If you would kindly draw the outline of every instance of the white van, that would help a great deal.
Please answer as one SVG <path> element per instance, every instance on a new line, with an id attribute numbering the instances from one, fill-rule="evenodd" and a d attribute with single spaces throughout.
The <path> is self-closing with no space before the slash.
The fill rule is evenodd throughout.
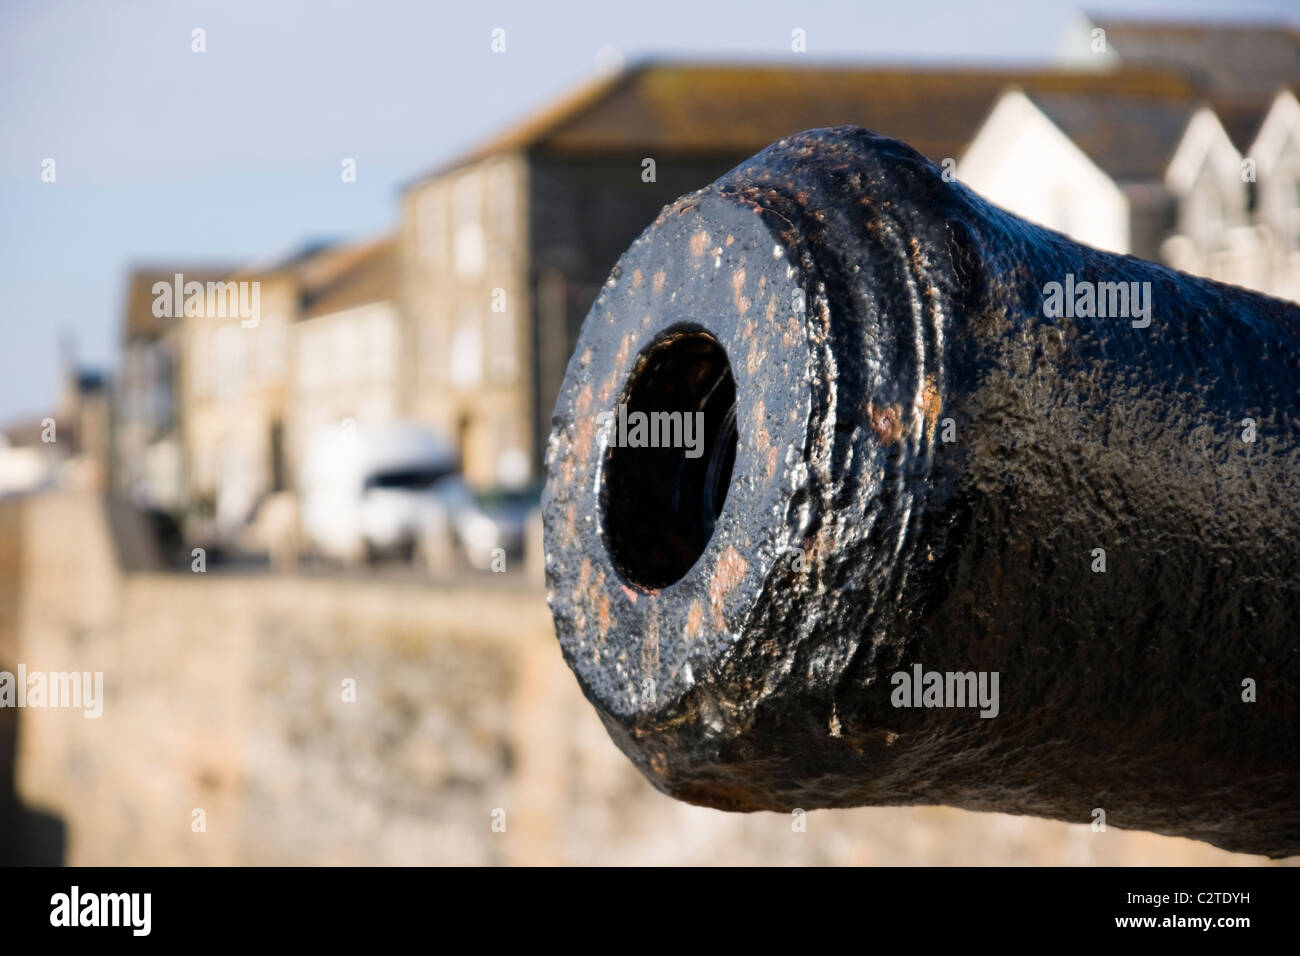
<path id="1" fill-rule="evenodd" d="M 305 546 L 314 554 L 356 565 L 381 554 L 408 551 L 418 546 L 431 527 L 449 527 L 456 500 L 465 494 L 453 446 L 427 427 L 406 422 L 374 427 L 347 423 L 321 429 L 307 442 L 300 479 L 300 523 Z"/>

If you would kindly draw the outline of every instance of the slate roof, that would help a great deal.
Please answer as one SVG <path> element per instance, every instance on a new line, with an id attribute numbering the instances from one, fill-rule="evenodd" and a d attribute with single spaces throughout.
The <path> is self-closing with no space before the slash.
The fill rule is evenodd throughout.
<path id="1" fill-rule="evenodd" d="M 935 161 L 960 155 L 1001 93 L 1010 86 L 1047 93 L 1119 91 L 1156 96 L 1190 95 L 1195 89 L 1183 73 L 1148 69 L 1101 71 L 950 69 L 835 66 L 801 67 L 777 65 L 699 64 L 647 61 L 588 84 L 456 160 L 426 174 L 424 179 L 502 152 L 521 151 L 545 155 L 657 154 L 749 155 L 780 138 L 806 129 L 845 124 L 861 125 L 905 141 Z"/>
<path id="2" fill-rule="evenodd" d="M 1106 31 L 1107 44 L 1123 64 L 1179 69 L 1187 72 L 1197 84 L 1226 98 L 1251 100 L 1270 99 L 1280 86 L 1300 86 L 1300 28 L 1287 23 L 1187 23 L 1114 19 L 1092 16 L 1092 22 Z"/>
<path id="3" fill-rule="evenodd" d="M 304 298 L 303 318 L 307 319 L 376 302 L 395 300 L 397 293 L 397 266 L 396 241 L 394 237 L 386 237 L 353 248 L 348 260 L 325 281 L 310 290 Z"/>
<path id="4" fill-rule="evenodd" d="M 1117 182 L 1160 181 L 1201 101 L 1192 97 L 1157 97 L 1026 92 L 1027 97 L 1100 168 Z"/>

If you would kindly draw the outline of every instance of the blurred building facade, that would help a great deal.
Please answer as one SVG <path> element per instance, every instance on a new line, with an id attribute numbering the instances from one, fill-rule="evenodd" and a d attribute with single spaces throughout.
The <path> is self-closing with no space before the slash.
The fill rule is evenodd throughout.
<path id="1" fill-rule="evenodd" d="M 115 384 L 113 492 L 142 506 L 178 512 L 184 508 L 186 495 L 181 419 L 184 404 L 178 391 L 184 355 L 183 324 L 169 315 L 157 315 L 158 283 L 172 287 L 178 274 L 203 284 L 223 278 L 230 268 L 176 264 L 136 268 L 127 277 L 122 328 L 122 356 Z"/>
<path id="2" fill-rule="evenodd" d="M 129 291 L 115 452 L 117 490 L 146 487 L 159 504 L 229 529 L 246 520 L 266 495 L 291 488 L 308 434 L 322 424 L 407 419 L 433 427 L 458 447 L 466 479 L 475 487 L 518 485 L 540 476 L 550 414 L 582 321 L 618 256 L 667 202 L 707 183 L 775 140 L 803 129 L 842 124 L 862 125 L 903 140 L 1000 205 L 1086 243 L 1300 300 L 1300 32 L 1280 27 L 1198 27 L 1082 21 L 1073 26 L 1057 67 L 1028 70 L 859 68 L 643 63 L 593 81 L 480 147 L 407 184 L 395 236 L 365 242 L 309 247 L 281 260 L 219 276 L 260 285 L 260 319 L 198 315 L 159 320 L 150 313 L 146 287 L 161 269 L 134 274 Z"/>
<path id="3" fill-rule="evenodd" d="M 351 247 L 323 282 L 319 282 L 302 298 L 300 316 L 290 329 L 291 393 L 286 409 L 286 465 L 290 477 L 297 475 L 313 432 L 348 421 L 385 425 L 403 414 L 402 378 L 399 373 L 403 343 L 397 301 L 395 241 L 388 237 Z"/>
<path id="4" fill-rule="evenodd" d="M 288 441 L 296 369 L 295 328 L 316 296 L 323 294 L 371 250 L 369 244 L 349 245 L 315 243 L 267 264 L 244 267 L 220 277 L 227 287 L 256 289 L 257 314 L 246 316 L 228 308 L 194 310 L 175 320 L 181 327 L 177 397 L 182 425 L 185 491 L 191 517 L 210 535 L 224 538 L 248 520 L 264 496 L 291 488 L 293 468 Z"/>
<path id="5" fill-rule="evenodd" d="M 1062 64 L 1117 77 L 1134 68 L 1171 70 L 1186 78 L 1187 88 L 1145 89 L 1135 86 L 1070 92 L 1012 88 L 1004 92 L 959 162 L 959 177 L 975 190 L 1016 213 L 1099 248 L 1159 261 L 1183 271 L 1300 301 L 1300 106 L 1294 93 L 1300 81 L 1300 31 L 1276 26 L 1207 26 L 1101 20 L 1080 22 L 1069 30 L 1062 51 Z"/>

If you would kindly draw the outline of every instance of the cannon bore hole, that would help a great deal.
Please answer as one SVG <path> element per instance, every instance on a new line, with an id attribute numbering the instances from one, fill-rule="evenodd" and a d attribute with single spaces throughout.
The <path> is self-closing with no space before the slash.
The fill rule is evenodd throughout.
<path id="1" fill-rule="evenodd" d="M 603 526 L 606 546 L 616 566 L 628 582 L 648 591 L 664 587 L 683 577 L 704 551 L 727 496 L 736 450 L 736 388 L 727 356 L 719 342 L 705 331 L 672 331 L 649 346 L 638 359 L 608 426 L 608 448 L 602 488 Z"/>

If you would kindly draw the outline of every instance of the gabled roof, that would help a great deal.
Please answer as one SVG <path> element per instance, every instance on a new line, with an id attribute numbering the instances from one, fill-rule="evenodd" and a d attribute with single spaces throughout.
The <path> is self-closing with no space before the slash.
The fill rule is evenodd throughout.
<path id="1" fill-rule="evenodd" d="M 1275 163 L 1282 159 L 1287 143 L 1300 121 L 1300 101 L 1297 97 L 1297 89 L 1282 89 L 1277 94 L 1247 147 L 1242 150 L 1257 161 L 1261 168 L 1272 169 Z"/>
<path id="2" fill-rule="evenodd" d="M 310 238 L 299 242 L 287 251 L 283 251 L 246 262 L 235 271 L 240 278 L 260 277 L 266 279 L 282 276 L 287 276 L 297 279 L 313 276 L 330 270 L 342 255 L 347 255 L 351 247 L 346 246 L 337 239 Z"/>
<path id="3" fill-rule="evenodd" d="M 1149 69 L 1102 71 L 951 69 L 887 67 L 686 64 L 650 61 L 588 85 L 423 179 L 502 152 L 521 151 L 545 155 L 749 155 L 778 139 L 806 129 L 844 124 L 861 125 L 905 141 L 935 161 L 961 154 L 1001 92 L 1010 85 L 1045 92 L 1121 91 L 1158 96 L 1190 95 L 1194 87 L 1182 73 Z"/>
<path id="4" fill-rule="evenodd" d="M 1173 68 L 1187 71 L 1201 85 L 1228 97 L 1270 98 L 1279 86 L 1300 84 L 1300 31 L 1294 23 L 1191 23 L 1113 19 L 1102 16 L 1090 18 L 1095 25 L 1105 30 L 1107 45 L 1115 51 L 1121 64 Z"/>
<path id="5" fill-rule="evenodd" d="M 1224 127 L 1235 147 L 1242 153 L 1248 152 L 1259 132 L 1270 107 L 1272 100 L 1260 98 L 1248 101 L 1214 98 L 1209 104 Z"/>
<path id="6" fill-rule="evenodd" d="M 303 307 L 321 295 L 357 265 L 359 261 L 371 253 L 376 243 L 384 240 L 348 243 L 334 241 L 315 240 L 304 243 L 289 253 L 245 266 L 231 274 L 232 278 L 255 281 L 288 280 L 296 288 L 299 300 Z"/>
<path id="7" fill-rule="evenodd" d="M 1196 98 L 1188 96 L 1163 97 L 1026 92 L 1026 96 L 1102 170 L 1117 182 L 1154 182 L 1162 180 L 1193 115 L 1201 104 Z"/>
<path id="8" fill-rule="evenodd" d="M 396 241 L 393 236 L 350 247 L 346 264 L 335 270 L 328 280 L 315 286 L 305 293 L 303 301 L 303 318 L 307 319 L 372 303 L 394 300 L 397 294 Z"/>

